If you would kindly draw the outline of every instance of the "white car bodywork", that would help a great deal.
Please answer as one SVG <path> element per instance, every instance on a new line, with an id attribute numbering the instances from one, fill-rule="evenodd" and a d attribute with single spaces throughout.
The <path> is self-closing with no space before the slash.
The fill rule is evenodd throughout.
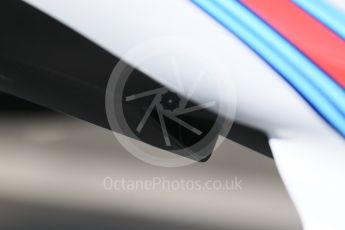
<path id="1" fill-rule="evenodd" d="M 181 41 L 193 42 L 193 46 L 184 46 L 185 51 L 192 55 L 197 50 L 208 58 L 209 68 L 217 68 L 218 74 L 217 79 L 222 81 L 220 90 L 223 96 L 223 103 L 230 106 L 234 106 L 233 96 L 229 89 L 234 88 L 236 96 L 236 120 L 245 124 L 265 131 L 270 136 L 270 143 L 274 156 L 283 179 L 301 216 L 305 229 L 345 229 L 345 224 L 343 220 L 343 208 L 345 204 L 345 185 L 343 180 L 345 173 L 345 143 L 343 138 L 319 116 L 297 92 L 290 86 L 271 68 L 244 44 L 215 21 L 188 1 L 180 0 L 105 0 L 101 1 L 81 0 L 61 0 L 57 1 L 35 0 L 25 0 L 30 4 L 59 20 L 116 56 L 121 58 L 157 80 L 179 91 L 169 78 L 172 74 L 151 62 L 147 63 L 143 66 L 138 55 L 128 55 L 131 49 L 149 41 L 164 37 L 173 37 L 178 39 L 167 40 L 167 46 L 159 46 L 159 50 L 183 45 Z M 183 74 L 188 72 L 188 68 L 195 69 L 199 66 L 185 66 L 181 70 L 181 85 L 188 86 L 193 76 Z M 206 92 L 196 92 L 196 97 L 208 97 Z M 340 5 L 344 6 L 343 1 L 334 1 Z M 216 76 L 208 76 L 210 81 Z"/>

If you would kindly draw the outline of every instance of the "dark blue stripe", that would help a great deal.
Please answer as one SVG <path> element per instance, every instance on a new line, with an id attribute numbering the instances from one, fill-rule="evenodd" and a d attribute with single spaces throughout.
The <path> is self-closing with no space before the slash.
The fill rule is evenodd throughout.
<path id="1" fill-rule="evenodd" d="M 329 77 L 293 46 L 266 24 L 237 1 L 215 0 L 191 0 L 197 5 L 218 21 L 226 28 L 237 36 L 258 54 L 289 82 L 291 86 L 295 88 L 327 122 L 333 126 L 341 135 L 345 137 L 345 91 L 333 81 Z"/>

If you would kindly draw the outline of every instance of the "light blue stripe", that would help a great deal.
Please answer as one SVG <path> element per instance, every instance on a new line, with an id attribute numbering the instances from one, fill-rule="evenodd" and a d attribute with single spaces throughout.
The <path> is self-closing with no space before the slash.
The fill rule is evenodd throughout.
<path id="1" fill-rule="evenodd" d="M 295 3 L 310 14 L 322 22 L 322 23 L 328 27 L 344 39 L 345 39 L 345 14 L 332 6 L 328 3 L 322 0 L 294 0 Z"/>
<path id="2" fill-rule="evenodd" d="M 335 83 L 304 56 L 290 44 L 264 23 L 239 3 L 236 1 L 214 0 L 191 0 L 196 4 L 207 12 L 221 23 L 228 29 L 234 33 L 250 46 L 279 72 L 307 99 L 309 103 L 313 105 L 326 120 L 330 123 L 345 137 L 345 117 L 344 113 L 345 109 L 345 91 Z"/>
<path id="3" fill-rule="evenodd" d="M 255 43 L 251 47 L 255 48 L 257 43 L 266 43 L 265 49 L 261 52 L 268 52 L 270 51 L 278 55 L 288 63 L 290 64 L 290 68 L 293 68 L 300 73 L 299 76 L 305 79 L 316 88 L 338 108 L 345 117 L 345 91 L 336 83 L 316 66 L 307 58 L 303 55 L 294 47 L 278 34 L 244 7 L 236 1 L 220 0 L 211 0 L 216 4 L 217 4 L 230 15 L 231 15 L 245 28 L 251 32 L 251 36 L 246 36 L 246 40 L 250 39 Z M 267 60 L 271 63 L 271 57 L 267 55 Z"/>

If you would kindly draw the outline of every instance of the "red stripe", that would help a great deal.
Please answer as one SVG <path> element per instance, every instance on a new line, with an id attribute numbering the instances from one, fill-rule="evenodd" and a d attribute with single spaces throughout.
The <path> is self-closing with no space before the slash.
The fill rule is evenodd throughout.
<path id="1" fill-rule="evenodd" d="M 242 0 L 241 2 L 264 20 L 283 36 L 292 43 L 308 57 L 344 88 L 345 88 L 345 41 L 334 33 L 329 29 L 289 0 Z"/>

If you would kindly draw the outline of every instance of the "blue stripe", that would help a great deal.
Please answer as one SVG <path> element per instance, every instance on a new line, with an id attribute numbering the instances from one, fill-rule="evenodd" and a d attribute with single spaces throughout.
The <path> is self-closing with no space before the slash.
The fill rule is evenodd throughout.
<path id="1" fill-rule="evenodd" d="M 294 0 L 294 4 L 295 3 L 304 10 L 316 18 L 338 35 L 343 39 L 345 39 L 345 14 L 342 12 L 338 10 L 328 3 L 322 0 L 312 0 L 314 1 L 306 0 Z"/>
<path id="2" fill-rule="evenodd" d="M 264 59 L 271 66 L 279 73 L 304 97 L 321 116 L 345 137 L 345 91 L 287 41 L 255 15 L 237 1 L 217 0 L 191 0 L 197 5 L 218 21 L 226 28 L 237 36 Z"/>

